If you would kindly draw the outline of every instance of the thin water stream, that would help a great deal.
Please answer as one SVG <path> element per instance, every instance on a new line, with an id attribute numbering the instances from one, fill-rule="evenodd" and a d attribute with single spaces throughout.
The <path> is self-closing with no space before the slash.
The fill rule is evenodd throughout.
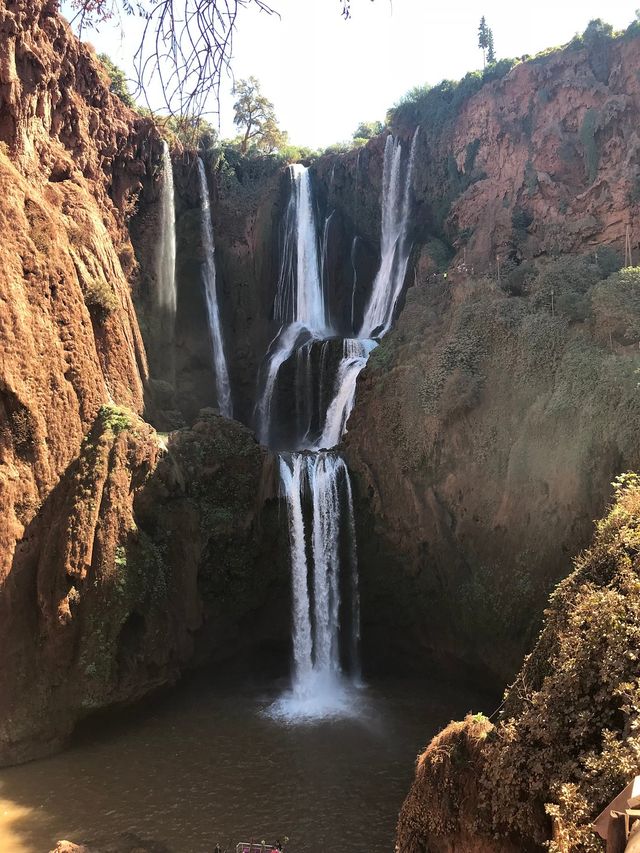
<path id="1" fill-rule="evenodd" d="M 456 688 L 413 680 L 377 683 L 361 689 L 359 717 L 289 727 L 265 714 L 281 690 L 234 684 L 222 688 L 211 686 L 215 676 L 203 672 L 154 705 L 101 725 L 99 735 L 83 736 L 65 753 L 31 764 L 0 771 L 0 850 L 4 853 L 47 853 L 60 838 L 82 841 L 117 838 L 123 831 L 164 842 L 174 853 L 212 853 L 217 842 L 228 850 L 240 839 L 273 840 L 289 836 L 288 853 L 323 853 L 339 849 L 363 853 L 391 853 L 397 813 L 411 781 L 415 756 L 431 735 L 448 720 L 489 703 Z"/>

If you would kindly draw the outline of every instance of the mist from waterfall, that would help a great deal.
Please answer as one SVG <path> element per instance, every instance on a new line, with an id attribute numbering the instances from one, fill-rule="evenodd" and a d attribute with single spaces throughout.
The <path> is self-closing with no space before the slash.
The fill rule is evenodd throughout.
<path id="1" fill-rule="evenodd" d="M 403 165 L 402 143 L 391 135 L 387 137 L 384 154 L 382 200 L 381 237 L 381 257 L 380 266 L 373 283 L 371 295 L 367 305 L 359 337 L 371 338 L 384 336 L 391 327 L 396 305 L 403 288 L 411 249 L 407 236 L 410 214 L 410 193 L 418 134 L 417 128 L 412 140 L 408 158 Z"/>
<path id="2" fill-rule="evenodd" d="M 175 271 L 176 257 L 175 211 L 174 192 L 174 183 L 172 162 L 168 144 L 163 140 L 163 170 L 160 206 L 160 232 L 159 249 L 156 260 L 157 301 L 159 306 L 169 312 L 171 324 L 175 319 L 177 300 Z"/>
<path id="3" fill-rule="evenodd" d="M 218 407 L 223 417 L 233 418 L 233 409 L 229 377 L 225 355 L 218 303 L 215 258 L 215 250 L 209 192 L 205 168 L 202 159 L 198 156 L 197 160 L 201 205 L 201 237 L 204 258 L 202 268 L 206 299 L 208 322 L 212 348 Z"/>

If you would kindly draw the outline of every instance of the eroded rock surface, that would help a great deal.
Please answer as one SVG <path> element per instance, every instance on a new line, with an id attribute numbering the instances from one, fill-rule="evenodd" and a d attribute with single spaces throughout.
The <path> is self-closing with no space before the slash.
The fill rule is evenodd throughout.
<path id="1" fill-rule="evenodd" d="M 521 295 L 510 295 L 489 279 L 418 277 L 395 329 L 374 352 L 362 378 L 345 441 L 347 456 L 356 484 L 365 656 L 380 663 L 393 654 L 408 666 L 468 663 L 470 677 L 491 677 L 498 683 L 512 677 L 534 631 L 550 586 L 566 573 L 572 557 L 588 542 L 594 518 L 603 510 L 615 475 L 640 463 L 640 414 L 637 389 L 640 275 L 631 272 L 627 288 L 622 273 L 607 278 L 592 259 L 567 259 L 529 267 Z"/>

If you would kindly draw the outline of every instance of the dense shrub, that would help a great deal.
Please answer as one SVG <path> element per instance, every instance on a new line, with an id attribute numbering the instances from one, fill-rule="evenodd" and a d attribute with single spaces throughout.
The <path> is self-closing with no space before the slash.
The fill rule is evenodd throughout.
<path id="1" fill-rule="evenodd" d="M 127 106 L 131 108 L 135 108 L 135 102 L 129 90 L 126 76 L 123 70 L 113 63 L 107 54 L 98 54 L 98 59 L 106 71 L 109 79 L 109 89 L 114 94 Z"/>
<path id="2" fill-rule="evenodd" d="M 595 853 L 605 847 L 589 825 L 607 803 L 632 779 L 640 766 L 640 680 L 638 674 L 638 651 L 640 647 L 640 479 L 631 473 L 615 481 L 615 503 L 597 527 L 593 547 L 576 559 L 575 570 L 553 592 L 538 642 L 506 696 L 504 706 L 495 728 L 484 718 L 469 717 L 462 723 L 453 723 L 435 738 L 418 761 L 415 783 L 401 811 L 398 833 L 404 851 L 426 850 L 428 835 L 509 838 L 517 849 L 529 849 L 531 844 L 548 844 L 551 853 Z M 552 837 L 551 816 L 555 822 L 555 841 Z"/>
<path id="3" fill-rule="evenodd" d="M 590 288 L 601 279 L 601 271 L 597 264 L 587 257 L 565 256 L 551 262 L 542 269 L 531 285 L 531 298 L 535 307 L 567 318 L 572 321 L 583 321 L 590 315 Z"/>
<path id="4" fill-rule="evenodd" d="M 626 345 L 640 342 L 640 267 L 623 269 L 611 275 L 593 289 L 592 302 L 595 319 L 600 331 L 611 336 L 611 339 Z"/>
<path id="5" fill-rule="evenodd" d="M 518 61 L 514 59 L 504 59 L 487 67 L 483 72 L 479 71 L 469 72 L 459 81 L 445 80 L 433 87 L 427 85 L 413 88 L 388 112 L 387 124 L 422 125 L 437 133 L 449 121 L 455 118 L 463 105 L 486 82 L 504 77 Z"/>

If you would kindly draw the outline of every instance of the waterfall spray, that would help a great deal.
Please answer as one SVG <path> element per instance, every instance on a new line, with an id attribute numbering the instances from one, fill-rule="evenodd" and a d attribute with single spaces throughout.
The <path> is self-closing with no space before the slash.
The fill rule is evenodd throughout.
<path id="1" fill-rule="evenodd" d="M 231 392 L 223 341 L 218 304 L 213 229 L 207 180 L 203 161 L 199 156 L 197 160 L 200 187 L 201 205 L 201 230 L 204 258 L 202 267 L 205 289 L 209 329 L 212 344 L 218 406 L 222 415 L 228 418 L 233 416 Z"/>

